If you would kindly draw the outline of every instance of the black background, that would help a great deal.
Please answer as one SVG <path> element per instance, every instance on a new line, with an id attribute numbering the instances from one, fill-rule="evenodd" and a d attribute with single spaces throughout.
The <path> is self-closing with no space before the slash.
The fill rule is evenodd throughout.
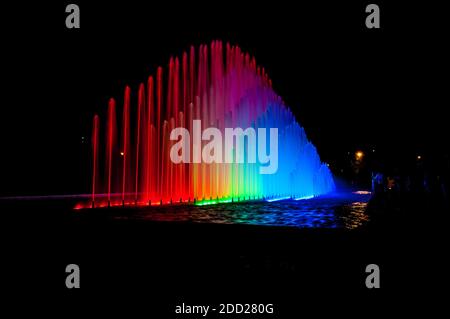
<path id="1" fill-rule="evenodd" d="M 159 65 L 166 67 L 170 56 L 180 55 L 193 44 L 197 45 L 217 39 L 240 45 L 244 51 L 250 52 L 267 71 L 277 92 L 293 110 L 325 162 L 338 162 L 349 152 L 376 149 L 383 162 L 402 162 L 402 167 L 419 155 L 429 159 L 449 154 L 446 139 L 448 131 L 444 92 L 447 69 L 443 10 L 430 5 L 382 3 L 381 30 L 367 29 L 365 25 L 365 2 L 323 3 L 295 3 L 245 4 L 231 1 L 202 4 L 159 4 L 155 2 L 94 3 L 80 1 L 81 15 L 81 29 L 65 28 L 65 3 L 25 3 L 3 8 L 2 29 L 4 45 L 3 87 L 4 91 L 1 121 L 2 153 L 1 163 L 2 179 L 0 195 L 89 193 L 89 143 L 93 113 L 104 115 L 110 96 L 121 101 L 125 85 L 130 85 L 135 95 L 140 82 L 145 82 Z"/>
<path id="2" fill-rule="evenodd" d="M 337 161 L 348 152 L 376 147 L 384 161 L 412 161 L 418 153 L 437 158 L 448 153 L 447 98 L 444 94 L 447 85 L 448 67 L 443 11 L 438 5 L 376 2 L 381 6 L 381 30 L 365 29 L 365 2 L 264 3 L 222 2 L 192 3 L 120 2 L 77 1 L 81 10 L 81 29 L 65 29 L 65 3 L 22 3 L 2 5 L 2 44 L 1 168 L 0 195 L 89 193 L 89 143 L 82 143 L 82 137 L 89 138 L 93 113 L 104 114 L 108 99 L 115 96 L 119 101 L 127 84 L 134 90 L 160 65 L 166 66 L 171 55 L 179 55 L 191 46 L 217 39 L 240 45 L 243 50 L 253 54 L 270 75 L 275 89 L 291 108 L 325 161 Z M 170 317 L 176 303 L 273 302 L 279 310 L 277 317 L 301 317 L 307 313 L 364 316 L 371 314 L 402 313 L 425 306 L 423 296 L 432 292 L 422 288 L 445 270 L 434 264 L 425 234 L 410 230 L 405 233 L 334 235 L 316 233 L 301 235 L 274 231 L 268 236 L 242 229 L 211 229 L 151 226 L 96 223 L 86 225 L 71 222 L 58 215 L 57 207 L 29 206 L 33 214 L 42 209 L 50 218 L 23 216 L 13 235 L 5 234 L 7 275 L 16 289 L 8 295 L 20 305 L 15 309 L 50 312 L 62 317 L 73 314 L 120 315 L 133 318 L 135 310 L 143 311 L 142 317 Z M 364 287 L 364 267 L 373 261 L 384 267 L 383 288 L 377 292 Z M 68 292 L 64 285 L 65 265 L 74 262 L 81 265 L 83 289 Z M 1 209 L 10 216 L 15 210 Z"/>

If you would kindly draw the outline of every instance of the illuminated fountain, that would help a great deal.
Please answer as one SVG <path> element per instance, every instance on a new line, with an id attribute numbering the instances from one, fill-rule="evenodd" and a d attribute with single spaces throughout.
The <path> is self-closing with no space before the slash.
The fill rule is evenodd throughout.
<path id="1" fill-rule="evenodd" d="M 199 204 L 260 199 L 271 200 L 281 198 L 306 198 L 334 191 L 334 181 L 328 167 L 321 162 L 315 148 L 308 140 L 303 128 L 297 123 L 293 114 L 274 91 L 265 70 L 257 65 L 254 58 L 242 52 L 239 47 L 227 45 L 224 49 L 221 41 L 213 41 L 210 46 L 202 45 L 197 50 L 193 47 L 179 59 L 171 57 L 166 75 L 160 66 L 157 70 L 156 77 L 150 76 L 146 84 L 141 84 L 135 96 L 126 86 L 122 105 L 116 105 L 115 99 L 110 99 L 105 123 L 101 124 L 98 115 L 94 116 L 92 140 L 92 197 L 90 206 L 94 207 L 122 205 L 148 205 L 187 202 Z M 264 165 L 258 161 L 254 163 L 173 163 L 170 158 L 170 150 L 177 141 L 169 140 L 173 128 L 182 127 L 192 132 L 193 120 L 201 120 L 202 127 L 214 127 L 223 133 L 226 128 L 278 128 L 278 170 L 273 174 L 260 174 L 260 167 Z M 201 141 L 203 147 L 208 141 Z"/>

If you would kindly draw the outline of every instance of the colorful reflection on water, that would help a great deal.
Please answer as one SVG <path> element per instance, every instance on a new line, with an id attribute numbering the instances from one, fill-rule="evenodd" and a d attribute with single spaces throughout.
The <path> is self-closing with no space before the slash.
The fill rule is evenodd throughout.
<path id="1" fill-rule="evenodd" d="M 283 226 L 303 228 L 340 228 L 355 229 L 368 223 L 369 217 L 366 212 L 367 204 L 371 193 L 355 193 L 341 193 L 301 200 L 294 200 L 290 199 L 272 202 L 265 202 L 261 201 L 253 202 L 233 203 L 199 206 L 178 205 L 141 209 L 137 208 L 130 213 L 115 215 L 114 219 L 127 219 L 156 221 L 179 222 L 262 225 L 271 226 Z"/>

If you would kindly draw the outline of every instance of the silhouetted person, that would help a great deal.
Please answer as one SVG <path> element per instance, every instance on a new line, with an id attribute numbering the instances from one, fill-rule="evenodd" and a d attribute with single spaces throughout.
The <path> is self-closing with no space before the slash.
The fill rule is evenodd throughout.
<path id="1" fill-rule="evenodd" d="M 372 191 L 374 194 L 375 195 L 382 193 L 384 190 L 384 177 L 382 173 L 380 172 L 376 172 L 378 173 L 373 172 L 372 175 Z"/>

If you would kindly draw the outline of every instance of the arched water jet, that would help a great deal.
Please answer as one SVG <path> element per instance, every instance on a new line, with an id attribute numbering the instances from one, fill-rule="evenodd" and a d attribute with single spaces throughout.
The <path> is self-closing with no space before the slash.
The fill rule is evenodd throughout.
<path id="1" fill-rule="evenodd" d="M 145 205 L 165 203 L 191 202 L 195 203 L 239 201 L 243 199 L 282 198 L 303 198 L 324 194 L 334 190 L 334 181 L 329 168 L 321 162 L 316 149 L 308 140 L 304 131 L 290 110 L 272 88 L 272 83 L 264 69 L 258 66 L 255 59 L 248 54 L 243 53 L 239 47 L 227 44 L 224 49 L 221 41 L 213 41 L 210 46 L 201 45 L 197 52 L 194 47 L 182 55 L 181 61 L 177 58 L 170 58 L 168 72 L 164 77 L 168 84 L 163 86 L 163 69 L 159 67 L 156 73 L 156 81 L 150 76 L 146 86 L 140 85 L 135 96 L 129 87 L 125 89 L 121 123 L 121 131 L 117 133 L 115 100 L 111 99 L 109 103 L 106 129 L 107 137 L 103 147 L 98 139 L 93 139 L 94 160 L 93 167 L 97 165 L 100 150 L 105 149 L 105 167 L 107 171 L 105 178 L 107 201 L 102 203 L 95 182 L 100 178 L 95 170 L 92 180 L 92 202 L 96 201 L 96 206 L 136 204 Z M 271 128 L 278 128 L 278 172 L 270 175 L 260 174 L 259 169 L 262 163 L 184 163 L 176 164 L 170 161 L 169 151 L 175 142 L 169 139 L 171 130 L 177 127 L 184 127 L 191 132 L 193 120 L 201 120 L 206 127 L 215 127 L 224 134 L 225 128 Z M 117 140 L 121 143 L 120 152 L 117 152 Z M 233 157 L 241 150 L 232 149 Z M 97 116 L 97 127 L 93 131 L 98 131 L 99 120 Z M 206 142 L 200 141 L 202 149 Z M 248 156 L 245 152 L 241 156 Z"/>

